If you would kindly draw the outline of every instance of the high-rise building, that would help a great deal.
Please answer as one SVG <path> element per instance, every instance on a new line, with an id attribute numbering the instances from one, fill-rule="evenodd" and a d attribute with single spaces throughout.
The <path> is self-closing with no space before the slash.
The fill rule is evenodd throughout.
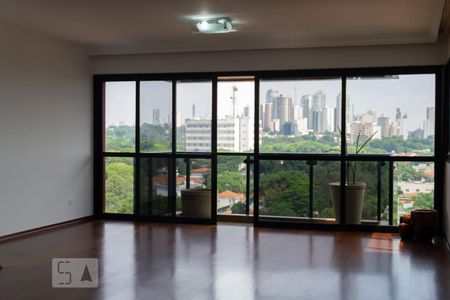
<path id="1" fill-rule="evenodd" d="M 435 135 L 435 108 L 433 107 L 427 107 L 426 110 L 426 120 L 424 126 L 424 137 L 427 138 L 427 137 Z"/>
<path id="2" fill-rule="evenodd" d="M 248 105 L 247 104 L 244 108 L 243 115 L 245 117 L 249 117 L 250 115 L 250 109 Z"/>
<path id="3" fill-rule="evenodd" d="M 322 129 L 323 123 L 323 115 L 321 110 L 316 110 L 312 112 L 312 128 L 313 132 L 321 132 L 324 130 Z"/>
<path id="4" fill-rule="evenodd" d="M 239 151 L 241 152 L 245 152 L 250 150 L 253 149 L 254 141 L 254 125 L 250 117 L 239 118 Z"/>
<path id="5" fill-rule="evenodd" d="M 351 123 L 350 127 L 351 137 L 351 142 L 355 144 L 359 137 L 359 139 L 360 143 L 361 142 L 365 140 L 371 136 L 375 131 L 374 125 L 373 123 L 369 123 L 358 121 L 356 121 Z"/>
<path id="6" fill-rule="evenodd" d="M 398 129 L 396 129 L 396 133 L 397 131 L 397 130 L 401 133 L 399 134 L 394 134 L 396 135 L 401 135 L 405 140 L 408 134 L 406 128 L 407 114 L 403 114 L 403 116 L 400 108 L 396 108 L 395 120 L 396 126 Z"/>
<path id="7" fill-rule="evenodd" d="M 380 128 L 380 134 L 382 138 L 391 136 L 389 134 L 390 118 L 383 115 L 377 118 L 377 124 Z"/>
<path id="8" fill-rule="evenodd" d="M 313 122 L 312 117 L 312 96 L 310 95 L 304 95 L 301 97 L 301 101 L 302 113 L 303 117 L 307 119 L 308 121 L 308 129 L 312 129 L 313 128 L 312 123 Z"/>
<path id="9" fill-rule="evenodd" d="M 274 132 L 280 132 L 280 120 L 278 119 L 273 119 L 272 122 L 271 130 Z"/>
<path id="10" fill-rule="evenodd" d="M 160 109 L 153 109 L 152 112 L 152 121 L 153 125 L 160 125 Z"/>
<path id="11" fill-rule="evenodd" d="M 273 103 L 266 103 L 265 105 L 264 114 L 264 118 L 263 127 L 264 131 L 270 131 L 272 126 L 273 114 L 272 116 L 273 108 Z"/>
<path id="12" fill-rule="evenodd" d="M 285 122 L 282 126 L 282 134 L 285 135 L 292 135 L 296 134 L 297 130 L 297 124 L 293 122 Z"/>
<path id="13" fill-rule="evenodd" d="M 291 109 L 292 111 L 292 98 L 286 96 L 280 95 L 280 96 L 273 99 L 273 118 L 275 119 L 279 119 L 280 121 L 280 125 L 290 121 L 290 116 L 292 116 Z"/>
<path id="14" fill-rule="evenodd" d="M 300 106 L 296 104 L 294 104 L 292 110 L 292 121 L 298 120 L 303 118 L 303 116 L 302 111 Z"/>
<path id="15" fill-rule="evenodd" d="M 192 119 L 195 119 L 196 115 L 196 107 L 194 103 L 192 106 Z"/>
<path id="16" fill-rule="evenodd" d="M 265 99 L 266 103 L 273 103 L 273 100 L 278 97 L 279 97 L 279 92 L 275 90 L 269 89 L 266 93 Z"/>
<path id="17" fill-rule="evenodd" d="M 308 127 L 308 120 L 305 118 L 300 119 L 294 120 L 297 126 L 297 130 L 296 134 L 301 134 L 299 135 L 306 134 L 309 132 Z"/>
<path id="18" fill-rule="evenodd" d="M 409 132 L 408 137 L 414 139 L 423 139 L 424 137 L 424 130 L 420 128 L 417 129 L 411 132 Z"/>
<path id="19" fill-rule="evenodd" d="M 388 137 L 401 136 L 403 136 L 402 128 L 395 122 L 394 122 L 390 124 L 389 127 Z"/>
<path id="20" fill-rule="evenodd" d="M 398 123 L 400 123 L 402 116 L 400 108 L 396 108 L 395 121 Z"/>
<path id="21" fill-rule="evenodd" d="M 324 91 L 322 90 L 320 90 L 314 94 L 312 100 L 312 107 L 313 111 L 317 111 L 323 109 L 326 105 L 326 95 Z"/>
<path id="22" fill-rule="evenodd" d="M 264 104 L 260 104 L 259 115 L 259 119 L 261 123 L 262 128 L 265 128 L 265 106 Z"/>
<path id="23" fill-rule="evenodd" d="M 401 128 L 403 139 L 406 139 L 408 135 L 407 126 L 407 120 L 408 118 L 406 113 L 404 114 L 403 114 L 401 122 L 401 126 L 400 126 Z"/>
<path id="24" fill-rule="evenodd" d="M 332 127 L 334 123 L 334 115 L 332 109 L 327 106 L 325 106 L 322 110 L 322 131 L 326 131 L 330 132 L 332 131 Z"/>
<path id="25" fill-rule="evenodd" d="M 184 125 L 185 121 L 185 119 L 181 111 L 177 110 L 176 115 L 176 122 L 177 126 L 181 126 Z"/>
<path id="26" fill-rule="evenodd" d="M 341 118 L 342 110 L 341 112 L 342 102 L 341 104 L 342 100 L 341 101 L 342 96 L 340 92 L 336 98 L 336 106 L 334 110 L 334 130 L 335 132 L 339 132 L 341 128 L 341 122 L 342 122 Z M 346 127 L 346 131 L 349 132 L 350 130 L 350 125 L 354 120 L 354 115 L 353 106 L 351 103 L 349 95 L 347 95 L 346 98 L 346 119 L 345 121 L 347 125 Z"/>

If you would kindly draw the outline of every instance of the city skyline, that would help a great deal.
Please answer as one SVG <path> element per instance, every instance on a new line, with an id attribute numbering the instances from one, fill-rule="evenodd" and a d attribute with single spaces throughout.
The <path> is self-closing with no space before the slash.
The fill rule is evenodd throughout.
<path id="1" fill-rule="evenodd" d="M 405 130 L 412 132 L 419 128 L 423 128 L 423 123 L 426 119 L 426 107 L 434 107 L 434 75 L 430 74 L 423 75 L 401 75 L 396 79 L 376 79 L 362 80 L 348 79 L 347 84 L 347 93 L 353 106 L 355 114 L 360 114 L 372 109 L 376 111 L 378 115 L 383 115 L 395 120 L 396 109 L 399 108 L 408 115 Z M 326 95 L 326 105 L 333 110 L 336 106 L 336 97 L 341 93 L 341 82 L 337 79 L 332 80 L 306 80 L 284 81 L 260 81 L 260 104 L 265 103 L 265 94 L 269 88 L 278 90 L 281 94 L 291 96 L 293 103 L 298 103 L 303 95 L 313 94 L 319 90 L 323 90 Z M 116 82 L 107 84 L 106 126 L 123 124 L 134 125 L 134 82 Z M 211 115 L 210 107 L 200 104 L 211 103 L 211 84 L 207 82 L 183 83 L 177 85 L 178 103 L 178 110 L 183 115 L 190 117 L 192 113 L 192 104 L 196 103 L 196 113 L 199 117 Z M 171 99 L 171 92 L 167 93 L 168 89 L 155 87 L 159 83 L 172 84 L 169 82 L 141 82 L 141 99 Z M 248 88 L 238 87 L 237 97 L 240 103 L 246 103 L 249 107 L 251 116 L 253 116 L 253 102 L 254 96 L 253 81 Z M 224 85 L 223 92 L 218 93 L 218 104 L 227 103 L 231 93 L 232 82 L 218 82 Z M 158 101 L 145 101 L 145 107 L 149 107 L 144 112 L 141 108 L 141 122 L 146 120 L 150 123 L 152 119 L 153 109 Z M 167 121 L 171 104 L 163 101 L 159 108 L 162 121 Z M 230 113 L 232 105 L 220 105 L 218 112 L 218 119 Z M 146 97 L 146 91 L 151 89 L 149 85 L 153 85 L 152 91 Z M 239 107 L 239 112 L 244 108 Z"/>

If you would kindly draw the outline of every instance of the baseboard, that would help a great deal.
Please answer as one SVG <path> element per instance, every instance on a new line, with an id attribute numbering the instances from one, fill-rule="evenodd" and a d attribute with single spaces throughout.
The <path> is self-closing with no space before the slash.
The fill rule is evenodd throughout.
<path id="1" fill-rule="evenodd" d="M 217 215 L 217 222 L 221 222 L 240 223 L 249 223 L 253 224 L 253 216 L 239 215 Z"/>
<path id="2" fill-rule="evenodd" d="M 35 228 L 6 235 L 2 236 L 0 236 L 0 243 L 3 242 L 21 238 L 27 237 L 44 232 L 53 230 L 58 229 L 65 226 L 69 226 L 74 224 L 81 223 L 93 220 L 95 216 L 85 216 L 87 217 L 83 217 L 69 220 L 40 227 Z"/>

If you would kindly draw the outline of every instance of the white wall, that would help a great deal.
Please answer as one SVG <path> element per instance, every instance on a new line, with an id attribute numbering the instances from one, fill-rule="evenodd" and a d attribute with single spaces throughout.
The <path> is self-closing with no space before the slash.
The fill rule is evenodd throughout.
<path id="1" fill-rule="evenodd" d="M 196 53 L 177 53 L 165 54 L 92 56 L 92 68 L 94 74 L 129 73 L 143 73 L 229 71 L 271 70 L 333 68 L 367 67 L 388 66 L 433 65 L 443 64 L 447 58 L 447 39 L 434 44 L 382 46 L 346 47 L 269 50 L 200 52 Z"/>
<path id="2" fill-rule="evenodd" d="M 91 80 L 88 57 L 84 52 L 72 45 L 66 43 L 1 25 L 0 30 L 0 174 L 0 236 L 85 216 L 92 215 L 92 121 Z M 72 206 L 68 205 L 68 200 L 72 201 Z"/>

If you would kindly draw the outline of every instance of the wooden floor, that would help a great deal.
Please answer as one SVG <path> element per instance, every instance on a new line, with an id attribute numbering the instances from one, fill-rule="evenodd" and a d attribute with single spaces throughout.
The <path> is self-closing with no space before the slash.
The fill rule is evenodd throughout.
<path id="1" fill-rule="evenodd" d="M 390 234 L 334 232 L 253 228 L 239 225 L 220 225 L 216 226 L 137 223 L 117 221 L 90 221 L 28 237 L 0 243 L 0 262 L 4 268 L 0 273 L 0 299 L 118 299 L 122 300 L 141 299 L 157 300 L 184 299 L 232 300 L 237 299 L 374 299 L 450 299 L 450 259 L 442 247 L 431 244 L 410 243 L 405 245 L 394 235 Z M 51 260 L 55 257 L 99 257 L 99 289 L 52 289 L 51 284 Z"/>

